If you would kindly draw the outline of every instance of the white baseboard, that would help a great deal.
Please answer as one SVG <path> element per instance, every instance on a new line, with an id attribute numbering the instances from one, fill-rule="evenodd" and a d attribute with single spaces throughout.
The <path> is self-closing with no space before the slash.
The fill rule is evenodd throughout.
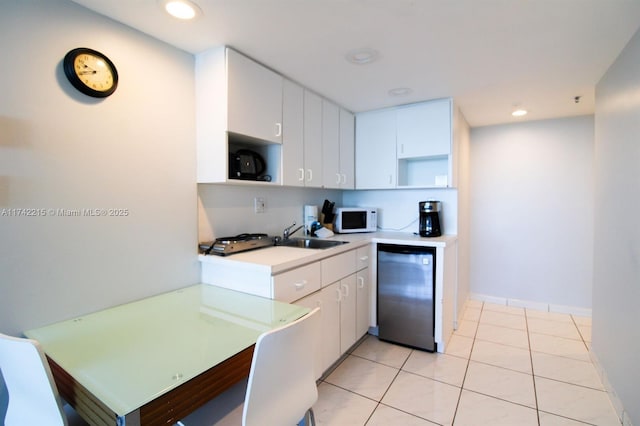
<path id="1" fill-rule="evenodd" d="M 502 305 L 526 308 L 548 312 L 562 313 L 590 317 L 593 312 L 590 308 L 575 307 L 571 306 L 558 305 L 547 303 L 530 301 L 518 299 L 513 299 L 472 293 L 468 296 L 471 300 L 475 300 Z"/>

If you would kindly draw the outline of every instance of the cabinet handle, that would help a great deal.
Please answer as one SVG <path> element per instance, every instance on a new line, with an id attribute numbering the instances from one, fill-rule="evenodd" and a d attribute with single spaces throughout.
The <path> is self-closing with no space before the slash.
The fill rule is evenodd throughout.
<path id="1" fill-rule="evenodd" d="M 298 282 L 294 283 L 294 285 L 297 291 L 298 290 L 303 289 L 307 283 L 307 281 L 305 280 L 300 281 L 302 282 Z"/>
<path id="2" fill-rule="evenodd" d="M 400 147 L 400 153 L 403 154 L 404 152 L 404 144 L 401 144 Z"/>
<path id="3" fill-rule="evenodd" d="M 364 288 L 364 277 L 360 276 L 359 278 L 358 276 L 358 288 Z"/>
<path id="4" fill-rule="evenodd" d="M 299 179 L 297 180 L 301 181 L 304 181 L 304 169 L 302 168 L 300 168 L 298 169 L 299 173 Z"/>
<path id="5" fill-rule="evenodd" d="M 345 184 L 346 184 L 347 180 L 346 182 L 346 174 L 342 174 L 342 183 Z"/>
<path id="6" fill-rule="evenodd" d="M 312 169 L 307 169 L 307 181 L 310 182 L 313 180 Z"/>
<path id="7" fill-rule="evenodd" d="M 363 262 L 368 260 L 369 258 L 369 256 L 365 255 L 366 256 L 362 256 L 360 259 L 360 261 L 364 261 Z"/>
<path id="8" fill-rule="evenodd" d="M 389 178 L 389 182 L 387 183 L 392 184 L 392 176 L 390 173 Z"/>
<path id="9" fill-rule="evenodd" d="M 278 137 L 282 136 L 282 124 L 280 123 L 276 123 L 276 132 L 275 136 Z"/>
<path id="10" fill-rule="evenodd" d="M 345 289 L 345 292 L 344 297 L 347 298 L 349 297 L 349 289 L 348 285 L 344 284 L 340 285 Z"/>
<path id="11" fill-rule="evenodd" d="M 340 288 L 337 287 L 336 289 L 337 295 L 337 301 L 339 304 L 342 300 L 342 293 L 340 289 Z"/>
<path id="12" fill-rule="evenodd" d="M 337 178 L 336 183 L 336 184 L 340 184 L 341 178 L 340 174 L 338 173 L 336 173 Z"/>

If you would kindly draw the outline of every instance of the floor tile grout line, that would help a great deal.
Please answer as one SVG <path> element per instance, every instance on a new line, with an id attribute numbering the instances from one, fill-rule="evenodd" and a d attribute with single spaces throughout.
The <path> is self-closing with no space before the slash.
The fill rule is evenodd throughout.
<path id="1" fill-rule="evenodd" d="M 521 403 L 508 400 L 504 398 L 496 397 L 498 396 L 488 394 L 474 390 L 464 388 L 463 390 L 480 395 L 493 399 L 505 402 L 511 404 L 526 408 L 528 408 L 537 412 L 540 411 L 534 407 Z"/>
<path id="2" fill-rule="evenodd" d="M 369 361 L 377 364 L 391 368 L 397 369 L 401 369 L 401 367 L 398 367 L 394 365 L 386 364 L 386 363 L 375 360 L 370 359 L 364 356 L 351 353 L 350 355 L 354 356 L 355 357 Z M 402 367 L 406 363 L 406 359 L 404 363 L 403 361 Z M 413 351 L 413 349 L 410 350 Z"/>
<path id="3" fill-rule="evenodd" d="M 374 398 L 364 395 L 349 389 L 333 383 L 325 381 L 322 382 L 326 384 L 337 388 L 366 399 L 376 403 L 378 404 L 381 402 Z"/>
<path id="4" fill-rule="evenodd" d="M 587 422 L 560 414 L 559 414 L 544 410 L 538 410 L 543 413 L 548 414 L 566 419 L 582 424 L 593 426 L 597 426 L 599 425 Z"/>
<path id="5" fill-rule="evenodd" d="M 452 384 L 432 377 L 426 376 L 421 374 L 406 370 L 401 370 L 403 373 L 419 377 L 420 378 L 427 379 L 431 381 L 450 386 L 458 388 L 462 388 L 462 386 L 460 385 Z M 466 375 L 466 371 L 465 369 L 465 373 Z"/>
<path id="6" fill-rule="evenodd" d="M 400 373 L 402 369 L 415 349 L 412 349 L 409 353 L 400 367 L 393 378 L 390 382 L 386 389 L 381 396 L 379 402 L 378 400 L 376 406 L 367 419 L 365 426 L 369 421 L 377 409 L 382 403 L 382 401 L 390 389 Z M 379 363 L 382 365 L 387 365 L 383 364 Z M 393 407 L 391 408 L 398 409 Z M 401 411 L 403 410 L 398 410 Z"/>
<path id="7" fill-rule="evenodd" d="M 380 402 L 376 408 L 381 405 L 401 412 L 403 413 L 419 419 L 424 420 L 430 423 L 437 425 L 443 426 L 442 424 L 424 417 L 415 414 L 404 410 L 382 402 Z"/>
<path id="8" fill-rule="evenodd" d="M 480 322 L 484 308 L 484 303 L 483 301 L 480 307 L 480 315 L 478 318 L 478 322 L 471 345 L 471 348 L 468 355 L 465 371 L 462 382 L 460 386 L 460 390 L 458 398 L 454 412 L 454 415 L 452 421 L 452 425 L 455 424 L 455 420 L 458 413 L 459 408 L 465 381 L 467 377 L 468 372 L 475 343 L 476 338 L 480 324 Z"/>
<path id="9" fill-rule="evenodd" d="M 565 359 L 589 363 L 593 364 L 593 362 L 589 360 L 586 360 L 573 357 L 556 354 L 539 350 L 531 350 L 532 353 L 539 353 L 557 357 Z"/>
<path id="10" fill-rule="evenodd" d="M 574 316 L 572 315 L 570 315 L 572 322 L 576 328 L 580 336 L 582 341 L 586 348 L 588 352 L 590 352 L 590 348 L 585 339 L 580 328 L 576 322 Z"/>
<path id="11" fill-rule="evenodd" d="M 600 389 L 589 386 L 574 383 L 561 380 L 555 378 L 547 377 L 540 375 L 534 375 L 534 377 L 552 381 L 558 383 L 574 386 L 585 389 L 590 390 L 602 392 L 608 395 L 608 393 L 605 388 Z"/>
<path id="12" fill-rule="evenodd" d="M 527 339 L 529 346 L 529 355 L 531 367 L 531 372 L 533 388 L 534 393 L 535 407 L 538 424 L 540 426 L 540 413 L 538 399 L 538 393 L 536 383 L 536 379 L 534 367 L 533 355 L 529 330 L 528 321 L 529 319 L 525 309 L 525 325 L 527 329 Z"/>

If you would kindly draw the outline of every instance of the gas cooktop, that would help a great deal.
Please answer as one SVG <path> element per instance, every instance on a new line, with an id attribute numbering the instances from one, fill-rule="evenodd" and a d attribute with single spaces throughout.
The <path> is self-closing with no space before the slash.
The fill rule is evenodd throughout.
<path id="1" fill-rule="evenodd" d="M 226 255 L 269 246 L 273 246 L 275 243 L 274 237 L 271 237 L 266 234 L 258 233 L 245 233 L 234 236 L 218 238 L 214 241 L 205 245 L 201 245 L 204 254 Z"/>

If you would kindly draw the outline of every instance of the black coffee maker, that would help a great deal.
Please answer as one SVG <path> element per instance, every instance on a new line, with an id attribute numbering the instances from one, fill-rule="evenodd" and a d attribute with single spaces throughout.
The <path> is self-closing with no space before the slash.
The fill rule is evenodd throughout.
<path id="1" fill-rule="evenodd" d="M 441 207 L 441 201 L 423 201 L 419 202 L 419 235 L 423 237 L 436 237 L 441 236 L 441 228 L 439 214 Z"/>

